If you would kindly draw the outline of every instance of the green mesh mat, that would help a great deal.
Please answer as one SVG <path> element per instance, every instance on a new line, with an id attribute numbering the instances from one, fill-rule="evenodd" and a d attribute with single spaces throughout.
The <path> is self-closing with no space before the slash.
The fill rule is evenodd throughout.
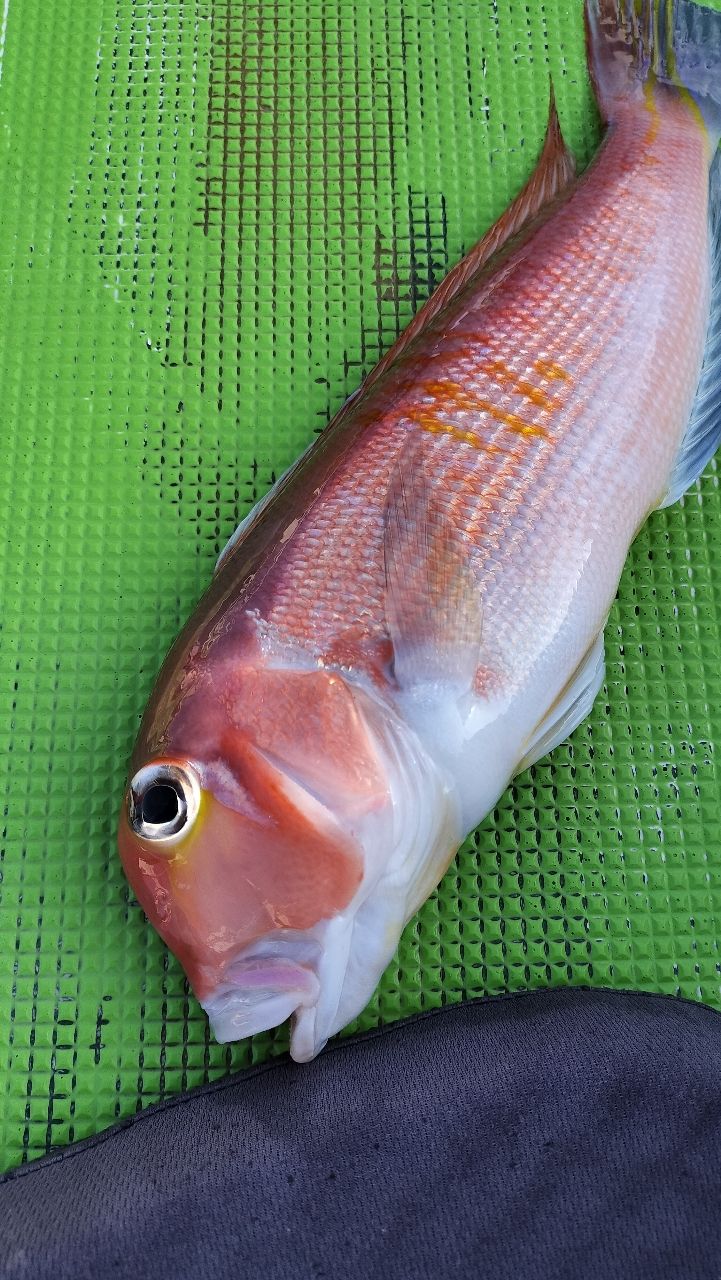
<path id="1" fill-rule="evenodd" d="M 237 522 L 328 419 L 447 270 L 505 206 L 530 171 L 542 143 L 551 70 L 567 137 L 585 163 L 598 141 L 598 125 L 585 72 L 581 0 L 262 0 L 172 0 L 87 0 L 81 5 L 2 0 L 0 22 L 1 481 L 2 847 L 0 1115 L 5 1166 L 81 1137 L 153 1101 L 286 1049 L 285 1029 L 227 1049 L 215 1044 L 176 964 L 129 895 L 115 852 L 115 826 L 128 752 L 163 653 L 208 581 L 217 554 Z M 406 932 L 371 1004 L 356 1025 L 364 1027 L 468 996 L 539 986 L 588 983 L 680 993 L 721 1007 L 721 793 L 714 755 L 721 736 L 721 506 L 715 467 L 682 505 L 653 517 L 632 551 L 607 631 L 608 681 L 589 721 L 509 791 Z"/>

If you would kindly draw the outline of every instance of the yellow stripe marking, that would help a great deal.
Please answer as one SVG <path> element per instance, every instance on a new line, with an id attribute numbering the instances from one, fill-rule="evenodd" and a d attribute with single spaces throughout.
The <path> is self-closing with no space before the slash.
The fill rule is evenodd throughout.
<path id="1" fill-rule="evenodd" d="M 554 362 L 539 358 L 534 362 L 533 367 L 541 376 L 552 380 L 569 381 L 571 376 L 568 371 L 558 364 Z"/>
<path id="2" fill-rule="evenodd" d="M 645 145 L 651 147 L 656 140 L 659 132 L 661 121 L 661 115 L 654 91 L 655 78 L 651 73 L 643 86 L 643 91 L 646 108 L 650 117 L 650 122 L 644 140 Z"/>
<path id="3" fill-rule="evenodd" d="M 504 452 L 496 445 L 485 442 L 472 432 L 462 430 L 452 425 L 433 419 L 428 415 L 423 415 L 418 424 L 421 429 L 431 434 L 446 434 L 461 442 L 470 444 L 479 450 L 492 454 Z"/>

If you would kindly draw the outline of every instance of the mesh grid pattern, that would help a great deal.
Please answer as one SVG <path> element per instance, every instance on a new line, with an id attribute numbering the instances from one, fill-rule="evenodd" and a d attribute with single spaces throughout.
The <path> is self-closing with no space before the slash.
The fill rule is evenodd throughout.
<path id="1" fill-rule="evenodd" d="M 2 115 L 0 393 L 3 412 L 1 619 L 2 878 L 0 1018 L 8 1047 L 0 1057 L 1 1149 L 5 1166 L 88 1134 L 154 1100 L 287 1048 L 284 1029 L 228 1049 L 215 1044 L 178 968 L 130 896 L 115 851 L 116 814 L 132 739 L 163 653 L 208 581 L 218 552 L 241 517 L 324 424 L 442 276 L 506 205 L 530 171 L 543 139 L 551 70 L 566 135 L 583 164 L 598 143 L 597 123 L 585 72 L 579 0 L 396 0 L 183 0 L 91 0 L 79 7 L 6 1 L 0 21 L 0 111 Z M 590 718 L 565 745 L 522 777 L 464 848 L 436 893 L 410 925 L 360 1027 L 472 995 L 551 984 L 595 984 L 683 993 L 721 1007 L 721 803 L 714 748 L 721 731 L 721 510 L 714 464 L 682 505 L 654 517 L 633 548 L 607 631 L 607 684 Z"/>

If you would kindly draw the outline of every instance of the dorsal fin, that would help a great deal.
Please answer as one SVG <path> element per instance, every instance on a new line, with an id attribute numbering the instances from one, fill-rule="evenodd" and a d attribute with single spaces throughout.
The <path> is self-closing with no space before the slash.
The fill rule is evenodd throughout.
<path id="1" fill-rule="evenodd" d="M 365 380 L 362 391 L 374 384 L 415 338 L 466 285 L 474 274 L 481 270 L 498 250 L 529 223 L 571 182 L 575 175 L 575 160 L 563 137 L 556 107 L 554 89 L 551 83 L 548 122 L 544 145 L 535 170 L 516 198 L 479 241 L 449 273 Z"/>

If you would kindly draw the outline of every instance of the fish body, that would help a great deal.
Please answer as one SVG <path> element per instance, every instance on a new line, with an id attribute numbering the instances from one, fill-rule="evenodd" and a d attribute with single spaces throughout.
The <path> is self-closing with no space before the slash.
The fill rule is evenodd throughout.
<path id="1" fill-rule="evenodd" d="M 678 0 L 667 48 L 657 35 L 666 6 L 655 9 L 647 28 L 612 0 L 590 0 L 587 11 L 590 64 L 607 133 L 593 164 L 577 178 L 553 108 L 539 168 L 507 213 L 451 275 L 323 435 L 243 524 L 222 556 L 212 585 L 166 660 L 137 741 L 120 827 L 121 856 L 140 903 L 182 961 L 220 1039 L 235 1039 L 293 1016 L 292 1053 L 308 1059 L 367 1003 L 408 919 L 439 880 L 465 834 L 485 816 L 515 774 L 563 739 L 586 714 L 603 679 L 603 630 L 629 546 L 647 516 L 695 480 L 721 432 L 720 165 L 713 158 L 721 127 L 721 16 Z"/>

